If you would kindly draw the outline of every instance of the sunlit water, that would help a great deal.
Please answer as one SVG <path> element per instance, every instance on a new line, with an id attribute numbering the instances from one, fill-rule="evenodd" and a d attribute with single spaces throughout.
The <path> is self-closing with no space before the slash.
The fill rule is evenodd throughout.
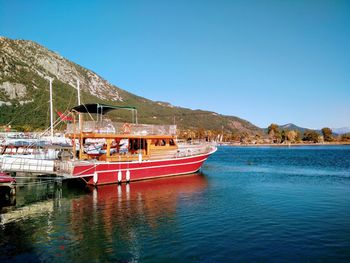
<path id="1" fill-rule="evenodd" d="M 202 174 L 133 183 L 121 186 L 113 185 L 90 189 L 69 186 L 64 183 L 62 187 L 51 182 L 19 181 L 27 184 L 18 189 L 16 198 L 2 204 L 2 223 L 0 227 L 0 261 L 35 262 L 219 262 L 248 261 L 267 262 L 350 262 L 350 146 L 315 147 L 267 148 L 245 148 L 222 147 L 203 165 Z"/>

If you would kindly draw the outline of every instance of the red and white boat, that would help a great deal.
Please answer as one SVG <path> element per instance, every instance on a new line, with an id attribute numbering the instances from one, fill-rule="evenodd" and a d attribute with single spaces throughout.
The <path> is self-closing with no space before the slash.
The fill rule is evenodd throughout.
<path id="1" fill-rule="evenodd" d="M 131 181 L 188 174 L 198 171 L 209 156 L 216 151 L 216 146 L 209 142 L 181 142 L 176 139 L 176 125 L 150 125 L 137 123 L 137 110 L 133 107 L 120 107 L 97 104 L 83 104 L 72 109 L 75 119 L 78 114 L 81 120 L 78 125 L 75 121 L 68 125 L 66 136 L 73 140 L 73 154 L 61 153 L 61 159 L 55 163 L 55 170 L 57 174 L 70 178 L 80 178 L 90 185 L 96 185 L 127 182 Z M 132 123 L 115 123 L 105 118 L 105 114 L 112 110 L 121 108 L 132 110 Z M 82 113 L 97 114 L 97 120 L 91 121 L 83 121 Z"/>

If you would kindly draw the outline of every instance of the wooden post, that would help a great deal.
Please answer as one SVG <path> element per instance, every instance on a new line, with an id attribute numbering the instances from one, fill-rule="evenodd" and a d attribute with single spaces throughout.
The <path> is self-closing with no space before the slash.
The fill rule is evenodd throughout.
<path id="1" fill-rule="evenodd" d="M 110 156 L 111 144 L 113 140 L 111 139 L 107 139 L 106 141 L 107 145 L 106 154 L 106 158 L 109 158 Z"/>
<path id="2" fill-rule="evenodd" d="M 80 131 L 80 136 L 79 141 L 80 145 L 79 152 L 79 158 L 80 160 L 83 159 L 84 146 L 83 143 L 84 145 L 84 140 L 82 131 Z"/>
<path id="3" fill-rule="evenodd" d="M 150 147 L 152 140 L 148 139 L 145 141 L 147 141 L 146 150 L 146 155 L 148 156 L 150 152 Z"/>
<path id="4" fill-rule="evenodd" d="M 75 142 L 76 136 L 76 123 L 75 114 L 73 114 L 73 160 L 77 159 L 76 158 L 76 140 Z"/>

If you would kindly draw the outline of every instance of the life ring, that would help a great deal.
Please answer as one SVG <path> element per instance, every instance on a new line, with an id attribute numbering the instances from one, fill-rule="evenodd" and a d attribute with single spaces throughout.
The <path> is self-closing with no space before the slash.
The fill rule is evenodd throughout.
<path id="1" fill-rule="evenodd" d="M 131 131 L 131 125 L 128 123 L 124 123 L 122 127 L 124 134 L 129 134 Z"/>

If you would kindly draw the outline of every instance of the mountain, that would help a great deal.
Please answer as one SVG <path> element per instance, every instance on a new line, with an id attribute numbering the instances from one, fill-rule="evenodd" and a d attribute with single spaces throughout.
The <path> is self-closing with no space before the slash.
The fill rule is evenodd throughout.
<path id="1" fill-rule="evenodd" d="M 223 131 L 227 133 L 246 134 L 253 136 L 258 135 L 263 135 L 263 130 L 247 121 L 234 116 L 225 116 L 214 112 L 199 110 L 192 110 L 174 106 L 166 102 L 153 101 L 133 94 L 111 84 L 92 71 L 70 61 L 58 54 L 32 41 L 16 40 L 0 37 L 0 125 L 6 125 L 10 124 L 14 127 L 19 127 L 29 129 L 42 129 L 49 126 L 49 84 L 48 77 L 53 78 L 53 88 L 54 108 L 59 111 L 64 111 L 76 105 L 77 92 L 75 87 L 77 78 L 80 82 L 82 103 L 101 103 L 124 106 L 137 106 L 139 122 L 154 124 L 171 124 L 175 122 L 181 130 L 192 129 Z M 130 113 L 123 111 L 112 112 L 119 121 L 130 121 Z"/>
<path id="2" fill-rule="evenodd" d="M 302 134 L 307 130 L 312 130 L 314 129 L 312 129 L 301 127 L 291 123 L 287 123 L 289 124 L 279 125 L 278 126 L 280 130 L 294 130 L 298 131 Z M 265 133 L 267 133 L 268 129 L 269 128 L 264 128 Z M 319 130 L 315 130 L 317 132 L 321 134 L 321 131 Z"/>
<path id="3" fill-rule="evenodd" d="M 279 126 L 281 130 L 297 130 L 301 132 L 302 135 L 306 130 L 313 130 L 315 129 L 312 129 L 298 126 L 294 124 L 290 123 L 283 125 L 281 125 Z M 317 131 L 315 132 L 321 133 L 321 131 L 319 130 L 314 130 Z"/>
<path id="4" fill-rule="evenodd" d="M 332 128 L 332 132 L 335 134 L 341 135 L 343 134 L 350 133 L 350 127 L 343 127 L 339 128 Z"/>

